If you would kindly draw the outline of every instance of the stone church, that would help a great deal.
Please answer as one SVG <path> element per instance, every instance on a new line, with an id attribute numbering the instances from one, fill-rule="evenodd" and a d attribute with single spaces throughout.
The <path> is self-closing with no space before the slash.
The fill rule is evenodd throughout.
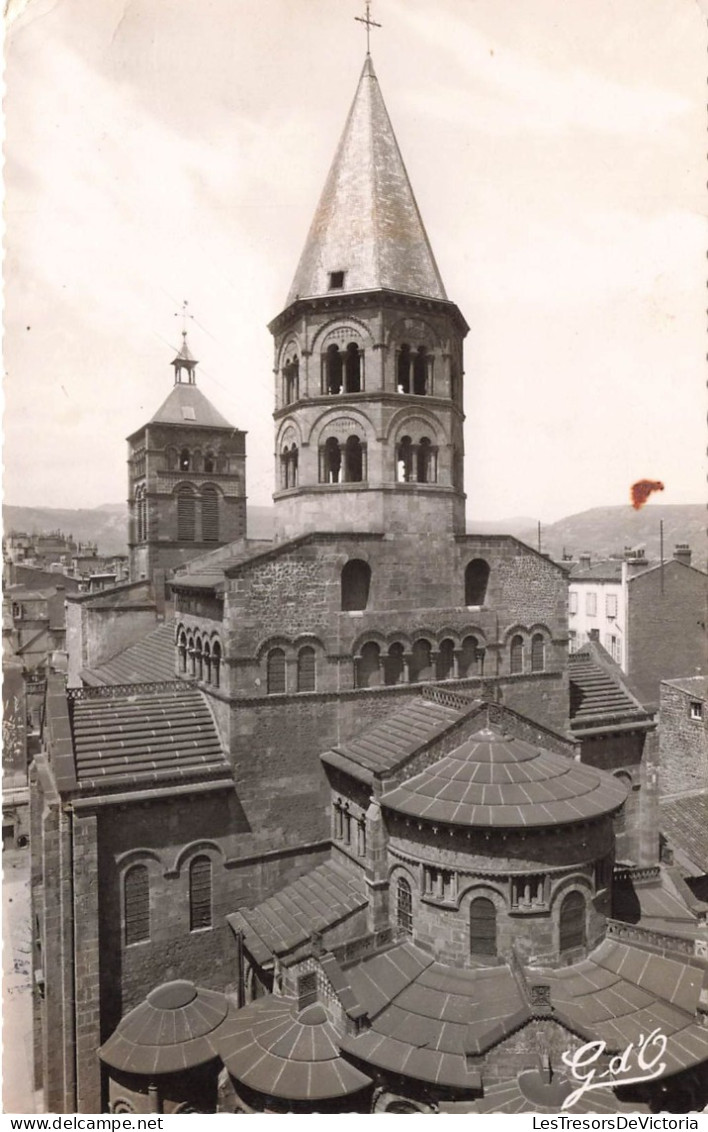
<path id="1" fill-rule="evenodd" d="M 568 670 L 567 574 L 563 567 L 512 537 L 466 534 L 463 422 L 475 392 L 462 367 L 465 318 L 445 291 L 368 54 L 284 309 L 269 325 L 274 339 L 275 539 L 250 540 L 246 528 L 245 436 L 202 395 L 186 334 L 174 360 L 174 387 L 151 420 L 128 437 L 131 582 L 106 593 L 67 598 L 68 680 L 58 673 L 49 680 L 42 748 L 32 767 L 32 892 L 36 1075 L 51 1112 L 558 1111 L 573 1090 L 566 1056 L 591 1040 L 602 1044 L 602 1065 L 657 1027 L 667 1039 L 665 1063 L 657 1081 L 579 1099 L 572 1112 L 705 1104 L 708 1003 L 705 914 L 676 871 L 660 863 L 649 792 L 653 724 L 608 658 L 587 649 Z"/>

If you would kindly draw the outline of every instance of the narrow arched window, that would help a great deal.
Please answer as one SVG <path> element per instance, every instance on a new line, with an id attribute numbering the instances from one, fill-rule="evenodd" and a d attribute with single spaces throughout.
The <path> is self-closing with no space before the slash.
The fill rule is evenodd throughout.
<path id="1" fill-rule="evenodd" d="M 472 956 L 485 957 L 493 957 L 497 955 L 496 909 L 494 903 L 486 898 L 473 899 L 470 905 L 470 951 Z"/>
<path id="2" fill-rule="evenodd" d="M 202 855 L 194 858 L 190 865 L 189 874 L 190 931 L 211 927 L 212 923 L 212 871 L 211 860 L 206 856 Z"/>
<path id="3" fill-rule="evenodd" d="M 196 671 L 195 650 L 193 637 L 190 634 L 187 639 L 187 649 L 189 672 L 190 676 L 194 677 Z"/>
<path id="4" fill-rule="evenodd" d="M 371 577 L 371 569 L 368 563 L 360 559 L 352 559 L 345 564 L 341 573 L 341 611 L 356 611 L 365 610 L 368 602 Z"/>
<path id="5" fill-rule="evenodd" d="M 286 359 L 283 371 L 283 394 L 285 404 L 289 404 L 298 399 L 299 393 L 299 360 L 297 356 Z"/>
<path id="6" fill-rule="evenodd" d="M 214 686 L 218 688 L 220 684 L 221 652 L 221 647 L 219 642 L 214 642 L 212 653 L 212 682 Z"/>
<path id="7" fill-rule="evenodd" d="M 431 360 L 424 345 L 420 346 L 415 355 L 413 363 L 413 393 L 416 395 L 425 395 L 430 392 L 429 385 L 429 371 Z"/>
<path id="8" fill-rule="evenodd" d="M 321 449 L 320 472 L 320 482 L 332 484 L 339 483 L 340 481 L 342 458 L 339 441 L 334 437 L 329 437 Z"/>
<path id="9" fill-rule="evenodd" d="M 417 481 L 420 483 L 432 483 L 437 482 L 437 451 L 432 444 L 428 437 L 422 437 L 419 442 L 416 455 L 416 465 Z"/>
<path id="10" fill-rule="evenodd" d="M 420 639 L 414 642 L 412 650 L 410 668 L 410 682 L 413 683 L 422 681 L 433 677 L 433 673 L 431 659 L 431 647 L 429 642 L 424 639 Z"/>
<path id="11" fill-rule="evenodd" d="M 403 645 L 397 642 L 389 647 L 387 655 L 384 658 L 384 682 L 388 685 L 394 685 L 404 682 L 405 678 L 404 649 Z"/>
<path id="12" fill-rule="evenodd" d="M 403 436 L 397 447 L 396 457 L 397 465 L 397 482 L 412 482 L 414 469 L 413 460 L 413 446 L 410 436 Z"/>
<path id="13" fill-rule="evenodd" d="M 538 633 L 533 635 L 531 645 L 531 668 L 532 672 L 540 672 L 544 670 L 545 666 L 545 652 L 544 639 L 542 634 Z"/>
<path id="14" fill-rule="evenodd" d="M 436 661 L 436 678 L 440 680 L 446 680 L 454 677 L 454 642 L 450 639 L 446 639 L 441 642 Z"/>
<path id="15" fill-rule="evenodd" d="M 375 686 L 381 683 L 380 662 L 380 647 L 374 642 L 367 642 L 362 647 L 359 658 L 356 663 L 356 687 L 366 687 Z"/>
<path id="16" fill-rule="evenodd" d="M 214 473 L 216 469 L 216 461 L 213 452 L 209 451 L 205 454 L 204 461 L 204 471 L 208 474 Z"/>
<path id="17" fill-rule="evenodd" d="M 579 891 L 573 891 L 565 896 L 561 904 L 559 920 L 560 940 L 559 946 L 561 952 L 585 946 L 586 939 L 585 924 L 585 899 Z"/>
<path id="18" fill-rule="evenodd" d="M 297 486 L 298 480 L 298 450 L 297 446 L 294 442 L 290 447 L 285 446 L 281 455 L 281 486 L 285 489 L 291 488 Z"/>
<path id="19" fill-rule="evenodd" d="M 482 606 L 485 601 L 490 571 L 489 563 L 482 559 L 474 559 L 467 566 L 465 572 L 465 606 Z"/>
<path id="20" fill-rule="evenodd" d="M 362 387 L 361 376 L 361 353 L 357 344 L 353 342 L 346 347 L 345 362 L 345 375 L 346 391 L 350 393 L 360 392 Z"/>
<path id="21" fill-rule="evenodd" d="M 177 492 L 177 541 L 195 541 L 196 515 L 196 503 L 193 489 L 188 485 L 182 485 Z"/>
<path id="22" fill-rule="evenodd" d="M 299 650 L 297 660 L 297 688 L 298 692 L 310 692 L 315 690 L 316 682 L 315 649 L 310 646 L 305 646 Z"/>
<path id="23" fill-rule="evenodd" d="M 203 648 L 203 666 L 204 678 L 207 682 L 211 682 L 211 669 L 212 665 L 211 652 L 211 648 L 209 642 L 205 641 Z"/>
<path id="24" fill-rule="evenodd" d="M 357 436 L 352 435 L 348 437 L 345 445 L 345 473 L 344 478 L 346 482 L 361 482 L 365 479 L 364 472 L 364 447 Z"/>
<path id="25" fill-rule="evenodd" d="M 184 448 L 180 451 L 179 462 L 179 471 L 187 472 L 191 470 L 192 466 L 191 454 L 188 448 Z"/>
<path id="26" fill-rule="evenodd" d="M 463 639 L 458 662 L 460 677 L 468 677 L 476 674 L 477 670 L 478 642 L 475 636 L 470 635 Z"/>
<path id="27" fill-rule="evenodd" d="M 187 666 L 187 639 L 184 630 L 179 637 L 178 651 L 179 659 L 179 671 L 186 674 Z"/>
<path id="28" fill-rule="evenodd" d="M 413 927 L 412 900 L 412 893 L 410 884 L 405 878 L 399 877 L 396 890 L 397 899 L 396 912 L 397 924 L 400 931 L 407 935 L 412 935 Z"/>
<path id="29" fill-rule="evenodd" d="M 331 395 L 337 395 L 342 392 L 343 380 L 343 371 L 344 367 L 342 354 L 339 348 L 336 344 L 332 344 L 328 348 L 325 355 L 324 364 L 324 392 Z"/>
<path id="30" fill-rule="evenodd" d="M 179 458 L 177 450 L 169 446 L 166 451 L 166 467 L 168 471 L 176 471 L 179 465 Z"/>
<path id="31" fill-rule="evenodd" d="M 150 938 L 149 872 L 146 865 L 133 865 L 126 873 L 124 879 L 124 933 L 126 945 L 133 944 Z"/>
<path id="32" fill-rule="evenodd" d="M 217 489 L 211 485 L 205 485 L 202 489 L 202 541 L 219 541 L 219 499 Z"/>
<path id="33" fill-rule="evenodd" d="M 267 660 L 267 690 L 268 694 L 277 694 L 286 692 L 286 669 L 285 654 L 283 650 L 279 648 L 275 648 L 269 652 Z"/>
<path id="34" fill-rule="evenodd" d="M 510 674 L 523 674 L 523 640 L 522 636 L 518 634 L 511 638 L 510 651 Z"/>
<path id="35" fill-rule="evenodd" d="M 410 392 L 411 378 L 411 356 L 410 345 L 403 343 L 397 356 L 397 392 L 407 394 Z"/>
<path id="36" fill-rule="evenodd" d="M 203 659 L 201 638 L 197 636 L 194 643 L 194 674 L 199 681 L 203 678 Z"/>

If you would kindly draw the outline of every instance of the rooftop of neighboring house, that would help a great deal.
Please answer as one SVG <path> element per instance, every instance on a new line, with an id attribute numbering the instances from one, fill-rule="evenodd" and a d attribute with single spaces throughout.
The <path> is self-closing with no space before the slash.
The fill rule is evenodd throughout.
<path id="1" fill-rule="evenodd" d="M 683 677 L 663 680 L 662 683 L 678 689 L 688 694 L 693 698 L 705 701 L 708 697 L 708 676 L 702 675 L 697 675 L 692 677 Z"/>

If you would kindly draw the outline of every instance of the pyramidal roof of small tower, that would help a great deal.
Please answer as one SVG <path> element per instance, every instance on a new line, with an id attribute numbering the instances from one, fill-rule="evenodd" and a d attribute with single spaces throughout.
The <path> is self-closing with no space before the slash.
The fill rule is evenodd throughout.
<path id="1" fill-rule="evenodd" d="M 369 55 L 367 56 L 348 118 L 322 193 L 288 297 L 288 305 L 297 299 L 324 295 L 334 290 L 348 292 L 385 289 L 442 300 L 447 298 Z M 336 273 L 344 273 L 339 287 Z"/>
<path id="2" fill-rule="evenodd" d="M 150 424 L 174 424 L 233 429 L 232 425 L 219 412 L 195 384 L 176 383 L 163 403 L 151 419 Z"/>

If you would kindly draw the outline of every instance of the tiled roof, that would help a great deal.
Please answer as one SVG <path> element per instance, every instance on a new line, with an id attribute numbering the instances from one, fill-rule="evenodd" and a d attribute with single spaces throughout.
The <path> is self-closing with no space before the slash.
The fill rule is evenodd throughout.
<path id="1" fill-rule="evenodd" d="M 651 717 L 624 682 L 621 671 L 601 646 L 589 645 L 569 655 L 570 699 L 571 730 L 577 733 L 613 722 L 638 723 L 648 723 Z"/>
<path id="2" fill-rule="evenodd" d="M 525 1073 L 514 1079 L 485 1087 L 483 1096 L 471 1103 L 467 1111 L 477 1113 L 549 1113 L 560 1112 L 564 1097 L 578 1087 L 578 1083 L 561 1082 L 556 1078 L 547 1086 L 537 1084 L 538 1074 L 533 1084 L 537 1087 L 529 1086 L 529 1079 L 534 1077 L 534 1073 Z M 563 1111 L 570 1115 L 617 1113 L 646 1113 L 650 1111 L 648 1104 L 635 1100 L 628 1102 L 620 1101 L 610 1088 L 595 1089 L 585 1093 Z M 440 1112 L 454 1112 L 455 1105 L 442 1102 L 439 1106 Z"/>
<path id="3" fill-rule="evenodd" d="M 416 697 L 398 711 L 366 729 L 355 737 L 321 756 L 324 762 L 344 769 L 358 777 L 371 782 L 372 775 L 386 772 L 397 767 L 426 744 L 439 737 L 470 713 L 476 706 L 475 701 L 460 699 L 458 707 L 421 697 Z"/>
<path id="4" fill-rule="evenodd" d="M 98 790 L 143 785 L 148 786 L 164 781 L 174 782 L 223 777 L 230 773 L 215 724 L 205 698 L 199 690 L 188 684 L 177 684 L 152 690 L 146 686 L 126 689 L 125 693 L 110 696 L 90 695 L 73 700 L 72 726 L 76 779 L 81 790 Z"/>
<path id="5" fill-rule="evenodd" d="M 272 959 L 273 955 L 287 953 L 310 938 L 313 932 L 321 932 L 346 919 L 367 905 L 363 878 L 349 872 L 343 867 L 330 860 L 302 876 L 254 908 L 244 908 L 226 917 L 234 931 L 242 930 L 247 948 L 257 962 L 264 963 Z"/>
<path id="6" fill-rule="evenodd" d="M 218 411 L 195 384 L 177 383 L 173 387 L 169 395 L 151 419 L 150 424 L 163 423 L 229 429 L 234 428 Z"/>
<path id="7" fill-rule="evenodd" d="M 624 1050 L 642 1034 L 650 1034 L 658 1028 L 669 1040 L 663 1058 L 669 1075 L 708 1059 L 708 1032 L 695 1021 L 700 996 L 708 975 L 708 965 L 705 961 L 670 958 L 608 938 L 584 961 L 577 965 L 543 973 L 550 980 L 553 1005 L 597 1034 L 611 1049 Z M 628 1068 L 630 1073 L 637 1068 L 630 1060 Z"/>
<path id="8" fill-rule="evenodd" d="M 487 728 L 478 732 L 425 770 L 382 796 L 381 803 L 389 808 L 418 818 L 468 826 L 521 827 L 556 825 L 580 821 L 619 809 L 626 798 L 627 788 L 610 774 L 519 739 L 505 736 L 496 730 Z"/>
<path id="9" fill-rule="evenodd" d="M 347 969 L 349 984 L 369 1015 L 370 1027 L 357 1035 L 341 1038 L 342 1050 L 370 1064 L 441 1085 L 462 1088 L 479 1088 L 479 1074 L 468 1067 L 467 1056 L 490 1048 L 534 1018 L 534 1009 L 508 966 L 460 969 L 445 967 L 409 943 L 395 947 Z M 554 1018 L 573 1033 L 597 1036 L 613 1051 L 623 1051 L 640 1036 L 658 1028 L 667 1038 L 667 1074 L 701 1063 L 708 1055 L 708 1033 L 695 1019 L 708 964 L 699 960 L 670 959 L 635 946 L 607 939 L 589 958 L 570 967 L 550 970 L 526 969 L 528 982 L 541 981 L 550 986 Z M 526 1089 L 526 1100 L 534 1089 Z"/>
<path id="10" fill-rule="evenodd" d="M 697 876 L 708 873 L 708 790 L 700 793 L 660 801 L 660 826 L 671 847 L 676 851 L 679 865 L 684 861 L 694 867 L 688 871 Z"/>
<path id="11" fill-rule="evenodd" d="M 89 684 L 113 685 L 151 683 L 175 680 L 175 630 L 173 622 L 166 622 L 129 647 L 101 665 L 81 672 L 82 678 Z"/>
<path id="12" fill-rule="evenodd" d="M 667 684 L 685 692 L 698 699 L 705 700 L 708 698 L 708 676 L 695 676 L 693 677 L 687 677 L 662 680 L 662 684 Z"/>
<path id="13" fill-rule="evenodd" d="M 218 1042 L 219 1054 L 230 1074 L 249 1088 L 271 1096 L 295 1100 L 323 1100 L 347 1096 L 371 1085 L 371 1079 L 353 1066 L 341 1056 L 337 1034 L 321 1005 L 313 1004 L 298 1012 L 295 999 L 277 996 L 269 996 L 253 1002 L 231 1016 L 224 1027 L 220 1029 Z"/>
<path id="14" fill-rule="evenodd" d="M 185 979 L 164 984 L 151 992 L 144 1001 L 123 1018 L 115 1031 L 99 1050 L 100 1060 L 116 1069 L 145 1076 L 155 1073 L 179 1072 L 208 1062 L 219 1056 L 215 1043 L 229 1012 L 229 1003 L 224 993 L 198 988 Z"/>
<path id="15" fill-rule="evenodd" d="M 381 94 L 371 60 L 367 55 L 354 100 L 303 250 L 287 301 L 331 293 L 330 273 L 343 271 L 343 292 L 384 288 L 445 301 L 446 295 Z"/>

